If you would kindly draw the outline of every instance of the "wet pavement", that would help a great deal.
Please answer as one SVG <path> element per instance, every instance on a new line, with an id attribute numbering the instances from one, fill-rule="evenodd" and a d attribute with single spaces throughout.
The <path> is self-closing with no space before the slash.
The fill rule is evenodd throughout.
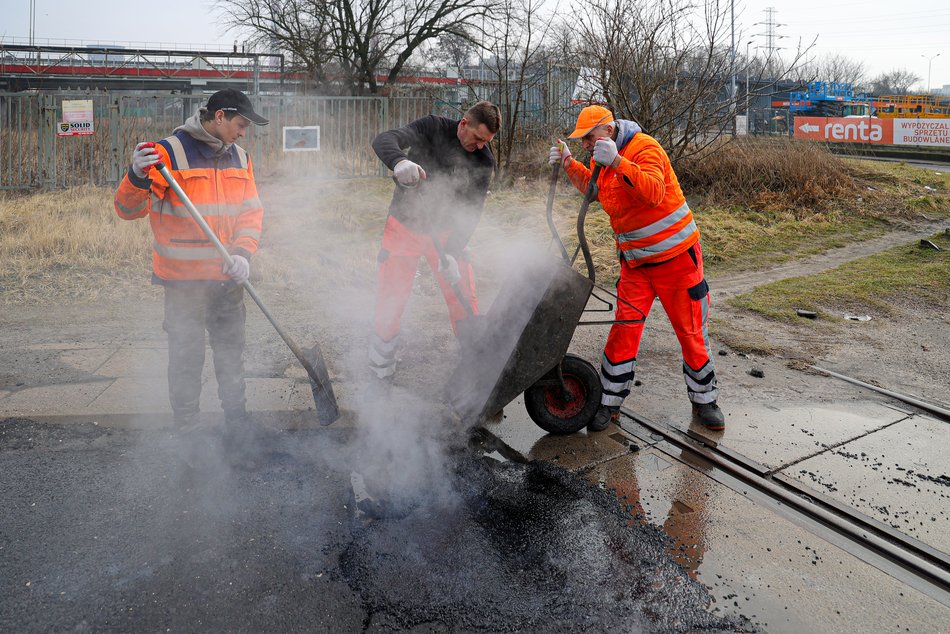
<path id="1" fill-rule="evenodd" d="M 614 496 L 567 471 L 544 462 L 525 464 L 496 460 L 466 446 L 446 446 L 445 470 L 436 469 L 442 486 L 412 493 L 407 515 L 371 521 L 354 512 L 347 470 L 360 462 L 352 451 L 362 443 L 343 430 L 285 432 L 256 445 L 254 469 L 236 458 L 215 433 L 183 437 L 166 432 L 112 429 L 91 423 L 51 424 L 9 418 L 0 424 L 0 457 L 5 513 L 0 542 L 0 631 L 342 631 L 417 628 L 460 631 L 564 630 L 683 631 L 754 631 L 754 626 L 739 615 L 724 616 L 709 610 L 710 594 L 668 554 L 669 540 L 660 529 L 645 523 L 632 525 Z"/>
<path id="2" fill-rule="evenodd" d="M 686 455 L 627 416 L 604 433 L 548 436 L 527 418 L 520 397 L 506 407 L 504 421 L 487 427 L 501 442 L 468 448 L 440 405 L 399 386 L 370 408 L 348 412 L 330 429 L 317 428 L 306 374 L 283 354 L 253 361 L 248 368 L 248 401 L 257 418 L 280 435 L 265 437 L 263 452 L 241 452 L 216 433 L 186 439 L 168 429 L 163 340 L 107 337 L 31 345 L 2 355 L 12 372 L 0 377 L 0 490 L 5 511 L 0 531 L 0 631 L 194 631 L 431 630 L 814 631 L 939 631 L 950 619 L 950 598 L 920 591 L 832 536 Z M 683 418 L 685 401 L 631 397 L 638 415 L 716 442 L 776 478 L 785 479 L 852 508 L 940 551 L 950 550 L 950 484 L 945 450 L 948 424 L 901 404 L 842 383 L 836 400 L 760 398 L 721 402 L 729 423 L 724 433 L 712 434 Z M 372 488 L 394 494 L 406 512 L 375 520 L 358 511 L 351 484 L 357 468 Z M 722 372 L 733 393 L 756 392 L 741 360 L 730 358 Z M 214 379 L 209 363 L 202 395 L 206 423 L 218 421 Z M 352 408 L 368 386 L 337 380 L 341 405 Z M 805 396 L 815 378 L 774 366 Z"/>

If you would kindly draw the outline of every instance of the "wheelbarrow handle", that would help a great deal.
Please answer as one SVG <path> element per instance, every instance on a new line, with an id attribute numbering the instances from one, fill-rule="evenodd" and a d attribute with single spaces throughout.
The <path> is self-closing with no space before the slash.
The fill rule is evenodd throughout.
<path id="1" fill-rule="evenodd" d="M 588 269 L 588 278 L 596 284 L 594 264 L 586 237 L 584 225 L 586 219 L 586 215 L 590 204 L 598 195 L 597 181 L 603 167 L 599 164 L 595 164 L 578 214 L 577 225 L 577 231 L 579 246 L 583 253 L 586 265 Z"/>
<path id="2" fill-rule="evenodd" d="M 326 367 L 317 370 L 297 344 L 281 326 L 248 280 L 241 284 L 307 372 L 311 379 L 318 387 L 326 407 L 317 407 L 323 424 L 328 424 L 339 416 L 332 387 L 326 377 Z M 164 163 L 160 162 L 154 165 L 183 204 L 192 218 L 196 222 L 227 264 L 231 266 L 233 262 L 231 255 L 191 201 Z M 321 354 L 316 358 L 322 358 Z"/>
<path id="3" fill-rule="evenodd" d="M 552 173 L 550 179 L 549 189 L 546 208 L 546 219 L 554 241 L 558 246 L 564 260 L 570 260 L 569 256 L 556 228 L 553 218 L 553 206 L 555 194 L 561 166 L 560 161 L 553 164 Z"/>

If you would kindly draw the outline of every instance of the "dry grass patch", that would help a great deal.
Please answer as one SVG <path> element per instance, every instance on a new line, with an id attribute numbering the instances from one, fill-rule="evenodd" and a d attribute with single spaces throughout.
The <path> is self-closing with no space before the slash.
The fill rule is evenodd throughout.
<path id="1" fill-rule="evenodd" d="M 0 260 L 0 290 L 5 301 L 48 299 L 96 298 L 108 278 L 120 284 L 136 278 L 145 278 L 150 269 L 151 237 L 147 221 L 129 222 L 121 220 L 113 210 L 111 189 L 84 186 L 70 189 L 26 196 L 9 194 L 0 198 L 0 251 L 5 255 Z"/>

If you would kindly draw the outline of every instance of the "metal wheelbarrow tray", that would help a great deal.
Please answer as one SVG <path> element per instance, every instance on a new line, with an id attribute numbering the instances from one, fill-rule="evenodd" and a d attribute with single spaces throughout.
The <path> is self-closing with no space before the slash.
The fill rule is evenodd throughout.
<path id="1" fill-rule="evenodd" d="M 557 258 L 547 257 L 527 265 L 519 276 L 510 276 L 503 285 L 488 312 L 481 316 L 475 339 L 450 377 L 447 386 L 448 398 L 464 423 L 470 426 L 479 425 L 523 392 L 529 413 L 541 427 L 554 433 L 572 433 L 584 427 L 595 412 L 600 400 L 599 375 L 589 363 L 571 355 L 565 357 L 571 340 L 592 292 L 594 283 Z"/>

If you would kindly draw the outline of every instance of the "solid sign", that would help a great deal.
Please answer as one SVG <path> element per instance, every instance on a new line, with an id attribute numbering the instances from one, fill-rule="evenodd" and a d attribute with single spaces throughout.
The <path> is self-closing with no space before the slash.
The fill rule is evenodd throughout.
<path id="1" fill-rule="evenodd" d="M 283 129 L 283 152 L 290 152 L 315 151 L 320 151 L 320 126 L 285 126 Z"/>
<path id="2" fill-rule="evenodd" d="M 62 100 L 63 116 L 63 121 L 58 123 L 57 128 L 57 136 L 82 136 L 94 134 L 94 123 L 93 100 Z"/>
<path id="3" fill-rule="evenodd" d="M 57 136 L 77 136 L 94 135 L 94 126 L 93 122 L 68 122 L 64 121 L 57 124 Z"/>

